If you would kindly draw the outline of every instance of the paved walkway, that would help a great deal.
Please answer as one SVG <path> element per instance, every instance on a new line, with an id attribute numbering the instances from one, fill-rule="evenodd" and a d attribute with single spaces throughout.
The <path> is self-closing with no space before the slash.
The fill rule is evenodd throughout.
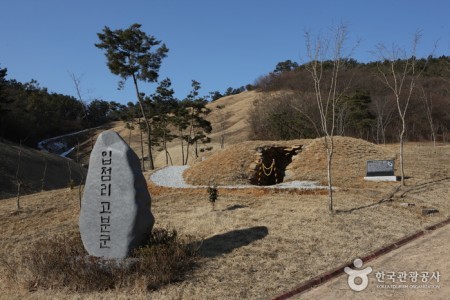
<path id="1" fill-rule="evenodd" d="M 450 224 L 446 225 L 378 258 L 364 264 L 359 270 L 371 267 L 372 271 L 368 276 L 369 280 L 367 288 L 359 292 L 351 290 L 348 284 L 348 275 L 344 274 L 326 283 L 297 296 L 291 299 L 362 299 L 366 300 L 373 299 L 450 299 Z M 410 272 L 418 272 L 417 282 L 413 282 L 413 277 Z M 400 282 L 401 272 L 406 272 L 407 278 Z M 436 276 L 438 271 L 440 276 L 439 283 L 436 278 L 431 278 L 434 272 Z M 385 273 L 384 282 L 375 275 L 381 274 Z M 395 275 L 395 281 L 390 278 Z M 357 279 L 357 285 L 361 282 Z"/>

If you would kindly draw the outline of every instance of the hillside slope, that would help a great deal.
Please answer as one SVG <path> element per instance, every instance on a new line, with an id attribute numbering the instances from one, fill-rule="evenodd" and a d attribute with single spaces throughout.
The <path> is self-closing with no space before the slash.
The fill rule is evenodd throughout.
<path id="1" fill-rule="evenodd" d="M 221 137 L 223 136 L 225 145 L 240 143 L 251 139 L 251 132 L 247 122 L 247 117 L 254 102 L 258 97 L 258 93 L 254 91 L 248 91 L 236 95 L 226 96 L 206 105 L 212 112 L 205 118 L 212 123 L 213 132 L 210 134 L 211 142 L 207 147 L 212 147 L 212 150 L 202 154 L 202 156 L 208 156 L 221 149 Z M 142 158 L 141 139 L 141 134 L 136 123 L 131 130 L 126 128 L 126 123 L 122 121 L 110 123 L 108 127 L 118 133 L 127 142 L 140 158 Z M 180 140 L 177 138 L 167 144 L 173 165 L 182 165 L 181 145 Z M 88 165 L 90 152 L 92 148 L 92 139 L 88 139 L 80 143 L 80 149 L 78 155 L 79 161 Z M 155 168 L 164 167 L 166 164 L 164 151 L 159 147 L 154 147 L 153 150 Z M 189 164 L 194 162 L 193 157 L 195 157 L 193 146 L 191 147 L 189 155 Z M 144 132 L 144 158 L 148 158 L 148 153 L 146 143 L 146 136 Z M 93 139 L 95 143 L 95 139 L 102 130 L 96 130 Z M 69 157 L 76 159 L 77 152 L 75 150 Z M 218 106 L 223 107 L 218 110 Z"/>
<path id="2" fill-rule="evenodd" d="M 221 135 L 224 135 L 224 142 L 227 144 L 233 144 L 245 141 L 250 140 L 251 132 L 248 125 L 247 120 L 248 115 L 253 106 L 253 104 L 258 97 L 259 93 L 254 91 L 249 91 L 238 94 L 224 97 L 208 104 L 207 107 L 212 110 L 207 119 L 213 126 L 213 130 L 210 136 L 213 142 L 220 143 L 220 139 Z M 218 110 L 218 106 L 223 107 Z"/>
<path id="3" fill-rule="evenodd" d="M 52 154 L 32 149 L 27 147 L 9 143 L 0 143 L 0 199 L 12 197 L 17 195 L 17 185 L 16 174 L 19 166 L 18 178 L 21 184 L 20 193 L 22 195 L 48 190 L 68 187 L 71 179 L 77 184 L 85 177 L 87 170 L 71 160 Z M 20 153 L 20 164 L 19 161 L 19 151 Z"/>
<path id="4" fill-rule="evenodd" d="M 247 121 L 248 115 L 253 106 L 253 104 L 258 97 L 259 93 L 252 91 L 248 91 L 239 94 L 223 97 L 206 105 L 212 112 L 205 118 L 211 123 L 213 130 L 208 136 L 211 138 L 211 142 L 206 146 L 212 147 L 211 151 L 207 151 L 200 154 L 199 161 L 215 153 L 221 149 L 221 141 L 223 137 L 224 146 L 227 146 L 251 140 L 251 131 Z M 171 156 L 173 165 L 182 165 L 181 144 L 178 138 L 167 144 Z M 165 166 L 165 155 L 163 151 L 155 151 L 155 167 L 157 168 Z M 193 164 L 195 155 L 194 150 L 191 146 L 191 150 L 189 154 L 190 158 L 187 164 Z"/>

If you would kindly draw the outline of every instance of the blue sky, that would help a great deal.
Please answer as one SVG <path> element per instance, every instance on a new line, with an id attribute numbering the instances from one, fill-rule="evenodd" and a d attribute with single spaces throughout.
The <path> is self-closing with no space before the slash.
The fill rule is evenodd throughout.
<path id="1" fill-rule="evenodd" d="M 67 72 L 82 76 L 81 87 L 86 101 L 97 98 L 124 103 L 136 100 L 132 84 L 128 81 L 124 90 L 117 91 L 118 77 L 111 74 L 106 65 L 104 54 L 93 45 L 98 41 L 97 34 L 106 26 L 112 29 L 126 28 L 135 23 L 140 23 L 145 32 L 166 43 L 170 51 L 161 68 L 160 79 L 167 77 L 171 78 L 177 98 L 184 98 L 189 91 L 192 78 L 202 83 L 201 94 L 205 95 L 214 90 L 222 92 L 228 87 L 237 87 L 254 82 L 256 78 L 273 70 L 278 62 L 289 59 L 299 62 L 305 62 L 305 50 L 304 31 L 310 30 L 316 33 L 324 32 L 342 22 L 348 24 L 350 46 L 357 40 L 362 41 L 352 56 L 357 60 L 366 62 L 377 59 L 370 53 L 380 41 L 388 46 L 394 44 L 408 48 L 415 30 L 421 30 L 423 36 L 419 49 L 419 55 L 427 55 L 432 51 L 434 43 L 439 41 L 434 55 L 450 55 L 450 0 L 437 1 L 399 0 L 346 1 L 244 0 L 210 1 L 202 0 L 129 0 L 125 1 L 109 0 L 79 1 L 47 0 L 2 0 L 1 4 L 0 49 L 0 67 L 8 69 L 8 76 L 24 83 L 34 79 L 52 92 L 75 95 L 75 88 Z M 153 92 L 156 84 L 142 83 L 141 90 L 149 95 Z"/>

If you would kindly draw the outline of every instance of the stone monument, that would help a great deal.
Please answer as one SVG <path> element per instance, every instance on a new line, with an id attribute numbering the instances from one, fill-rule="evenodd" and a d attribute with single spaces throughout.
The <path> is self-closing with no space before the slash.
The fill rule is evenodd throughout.
<path id="1" fill-rule="evenodd" d="M 79 221 L 80 232 L 83 244 L 89 255 L 111 259 L 121 259 L 127 257 L 133 249 L 141 245 L 149 235 L 154 224 L 154 218 L 151 212 L 151 199 L 146 182 L 141 170 L 139 158 L 135 153 L 116 132 L 110 130 L 102 132 L 98 137 L 90 157 L 89 166 L 82 203 Z"/>
<path id="2" fill-rule="evenodd" d="M 364 177 L 365 180 L 376 181 L 396 181 L 397 179 L 394 173 L 394 160 L 371 160 L 367 162 L 367 170 L 366 177 Z"/>

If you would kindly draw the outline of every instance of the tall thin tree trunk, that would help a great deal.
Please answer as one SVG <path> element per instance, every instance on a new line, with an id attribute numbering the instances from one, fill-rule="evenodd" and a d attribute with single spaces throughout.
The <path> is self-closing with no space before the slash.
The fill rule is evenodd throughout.
<path id="1" fill-rule="evenodd" d="M 132 132 L 131 131 L 131 127 L 129 127 L 129 143 L 128 143 L 131 148 L 131 136 Z"/>
<path id="2" fill-rule="evenodd" d="M 140 109 L 145 123 L 146 124 L 148 141 L 148 148 L 149 162 L 149 166 L 150 170 L 154 170 L 154 165 L 152 153 L 151 131 L 151 127 L 148 119 L 145 113 L 138 86 L 137 81 L 135 74 L 133 74 L 133 81 L 134 83 Z"/>
<path id="3" fill-rule="evenodd" d="M 399 115 L 402 123 L 400 124 L 402 125 L 400 134 L 399 135 L 400 150 L 399 157 L 400 162 L 401 182 L 401 187 L 405 186 L 404 165 L 404 135 L 406 131 L 406 126 L 405 117 L 407 109 L 407 104 L 405 107 L 403 111 L 402 110 L 400 104 L 400 100 L 399 95 L 398 93 L 396 97 L 398 112 L 399 110 Z"/>
<path id="4" fill-rule="evenodd" d="M 329 211 L 332 212 L 333 212 L 333 199 L 332 180 L 331 169 L 332 157 L 333 155 L 331 150 L 328 150 L 327 153 L 327 170 L 328 180 L 329 198 Z"/>
<path id="5" fill-rule="evenodd" d="M 193 129 L 193 118 L 194 114 L 192 110 L 191 117 L 191 122 L 189 132 L 187 144 L 186 149 L 186 162 L 185 160 L 184 165 L 187 165 L 189 157 L 189 150 L 191 142 L 191 140 Z"/>
<path id="6" fill-rule="evenodd" d="M 17 210 L 19 210 L 21 209 L 20 202 L 20 198 L 21 182 L 19 178 L 20 167 L 21 159 L 22 146 L 22 142 L 20 139 L 20 142 L 18 154 L 18 163 L 16 171 L 16 179 L 17 189 L 16 206 Z"/>
<path id="7" fill-rule="evenodd" d="M 170 165 L 173 166 L 173 162 L 170 154 L 167 150 L 167 154 L 170 161 Z"/>
<path id="8" fill-rule="evenodd" d="M 82 166 L 80 163 L 79 158 L 79 154 L 80 144 L 78 140 L 77 143 L 77 155 L 76 153 L 77 161 L 77 165 L 78 163 L 81 178 L 79 184 L 78 192 L 79 196 L 79 207 L 81 210 L 82 201 L 83 187 L 82 187 L 84 179 L 84 171 Z"/>
<path id="9" fill-rule="evenodd" d="M 182 160 L 182 165 L 185 165 L 184 160 L 184 146 L 183 139 L 182 130 L 180 130 L 180 136 L 181 144 Z"/>
<path id="10" fill-rule="evenodd" d="M 167 134 L 166 136 L 167 125 L 165 119 L 163 122 L 163 146 L 165 153 L 166 162 L 166 166 L 168 166 L 169 162 L 167 146 Z"/>
<path id="11" fill-rule="evenodd" d="M 70 190 L 73 190 L 75 182 L 74 181 L 72 178 L 72 173 L 70 164 L 69 160 L 67 160 L 67 164 L 69 173 L 69 186 Z"/>
<path id="12" fill-rule="evenodd" d="M 41 180 L 41 192 L 44 191 L 45 184 L 45 180 L 47 168 L 47 161 L 45 157 L 44 160 L 44 169 L 43 176 Z"/>
<path id="13" fill-rule="evenodd" d="M 332 177 L 332 161 L 334 148 L 334 144 L 332 138 L 333 137 L 325 137 L 327 148 L 327 171 L 328 187 L 328 191 L 329 197 L 328 202 L 329 212 L 333 214 L 333 198 Z"/>
<path id="14" fill-rule="evenodd" d="M 145 172 L 145 167 L 144 152 L 143 139 L 143 135 L 141 125 L 141 120 L 142 119 L 138 118 L 140 134 L 141 153 L 142 169 L 143 172 Z"/>
<path id="15" fill-rule="evenodd" d="M 21 183 L 19 179 L 17 182 L 17 191 L 16 206 L 17 210 L 20 210 L 21 209 L 20 202 L 20 197 Z"/>
<path id="16" fill-rule="evenodd" d="M 164 141 L 164 145 L 162 146 L 164 146 L 165 156 L 166 162 L 166 166 L 170 165 L 169 164 L 169 153 L 167 149 L 167 143 L 168 142 Z"/>
<path id="17" fill-rule="evenodd" d="M 195 143 L 195 155 L 197 159 L 198 157 L 198 142 L 196 138 Z"/>
<path id="18" fill-rule="evenodd" d="M 405 122 L 403 119 L 403 127 L 399 137 L 400 137 L 400 153 L 399 157 L 400 161 L 401 181 L 401 186 L 405 186 L 405 182 L 404 167 L 404 134 L 405 130 L 404 125 L 405 127 Z"/>

